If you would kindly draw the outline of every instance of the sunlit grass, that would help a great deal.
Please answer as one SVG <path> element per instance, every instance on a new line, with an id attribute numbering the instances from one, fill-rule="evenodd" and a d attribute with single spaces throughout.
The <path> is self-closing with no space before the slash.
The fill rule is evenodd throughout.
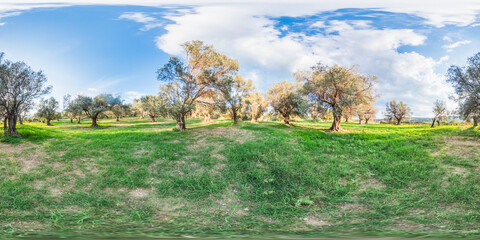
<path id="1" fill-rule="evenodd" d="M 133 229 L 160 229 L 163 233 L 260 232 L 279 232 L 286 231 L 343 233 L 348 232 L 416 233 L 440 235 L 446 234 L 475 235 L 480 227 L 480 188 L 478 144 L 478 129 L 462 126 L 443 126 L 432 128 L 427 125 L 403 125 L 342 123 L 343 133 L 332 133 L 327 130 L 331 123 L 295 122 L 292 127 L 275 122 L 250 123 L 241 121 L 237 127 L 227 120 L 204 123 L 199 120 L 189 120 L 185 132 L 172 131 L 176 123 L 169 119 L 160 119 L 155 123 L 135 118 L 126 118 L 117 123 L 114 119 L 101 120 L 98 128 L 89 128 L 88 120 L 78 124 L 62 120 L 50 128 L 40 123 L 28 123 L 18 128 L 22 138 L 2 138 L 0 157 L 0 235 L 14 235 L 26 232 L 79 230 L 86 231 L 129 231 Z"/>

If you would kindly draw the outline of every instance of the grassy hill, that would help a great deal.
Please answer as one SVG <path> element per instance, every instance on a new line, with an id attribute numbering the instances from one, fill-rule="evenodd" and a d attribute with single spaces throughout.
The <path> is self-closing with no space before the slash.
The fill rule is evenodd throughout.
<path id="1" fill-rule="evenodd" d="M 22 234 L 85 233 L 141 232 L 145 234 L 248 233 L 283 233 L 341 235 L 349 234 L 384 235 L 407 235 L 424 234 L 436 236 L 478 236 L 480 232 L 480 176 L 479 131 L 470 127 L 453 126 L 405 125 L 397 126 L 380 124 L 360 125 L 353 123 L 341 123 L 345 131 L 341 133 L 328 132 L 329 123 L 296 122 L 290 127 L 274 122 L 251 123 L 242 121 L 237 127 L 229 121 L 217 121 L 207 124 L 194 119 L 187 122 L 188 131 L 172 131 L 176 123 L 166 119 L 156 123 L 130 118 L 117 123 L 112 120 L 99 121 L 102 127 L 91 129 L 87 121 L 81 124 L 72 124 L 64 119 L 50 128 L 34 122 L 18 128 L 23 138 L 2 138 L 0 145 L 0 236 L 18 236 Z"/>

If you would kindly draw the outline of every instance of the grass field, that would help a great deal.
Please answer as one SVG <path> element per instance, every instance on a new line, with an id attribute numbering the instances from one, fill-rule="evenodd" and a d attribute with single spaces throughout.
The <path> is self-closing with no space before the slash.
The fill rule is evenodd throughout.
<path id="1" fill-rule="evenodd" d="M 156 123 L 130 118 L 117 123 L 112 120 L 100 120 L 100 128 L 89 128 L 89 122 L 74 124 L 62 119 L 51 128 L 38 123 L 30 123 L 18 128 L 22 138 L 0 138 L 0 237 L 37 234 L 60 233 L 111 233 L 116 232 L 154 234 L 245 233 L 249 234 L 280 233 L 339 235 L 423 235 L 445 237 L 480 236 L 480 146 L 478 129 L 464 126 L 442 126 L 431 129 L 429 125 L 401 125 L 342 123 L 344 133 L 327 132 L 330 123 L 295 122 L 292 128 L 276 122 L 242 122 L 236 127 L 229 121 L 215 121 L 207 125 L 198 120 L 187 121 L 187 132 L 173 131 L 175 123 L 167 118 Z"/>

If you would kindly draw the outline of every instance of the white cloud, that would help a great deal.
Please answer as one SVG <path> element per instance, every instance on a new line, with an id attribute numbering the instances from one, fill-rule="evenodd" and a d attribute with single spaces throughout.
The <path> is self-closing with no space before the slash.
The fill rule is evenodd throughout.
<path id="1" fill-rule="evenodd" d="M 117 19 L 125 19 L 133 21 L 138 23 L 142 23 L 145 25 L 140 29 L 143 31 L 147 31 L 153 28 L 164 26 L 163 25 L 160 21 L 153 17 L 147 15 L 147 14 L 140 12 L 128 12 L 123 14 Z"/>
<path id="2" fill-rule="evenodd" d="M 229 6 L 233 8 L 250 8 L 253 15 L 261 13 L 260 15 L 281 16 L 295 16 L 311 15 L 319 12 L 335 10 L 343 8 L 357 8 L 380 9 L 391 12 L 412 14 L 424 18 L 426 23 L 438 27 L 442 27 L 448 24 L 460 26 L 467 26 L 476 22 L 476 17 L 480 10 L 480 5 L 477 0 L 465 0 L 453 1 L 449 0 L 425 1 L 412 0 L 396 1 L 373 0 L 369 1 L 347 0 L 325 0 L 320 4 L 315 0 L 288 0 L 277 2 L 273 4 L 271 0 L 233 0 L 229 1 L 207 0 L 138 0 L 134 1 L 128 0 L 2 0 L 0 4 L 0 12 L 5 12 L 15 10 L 26 10 L 34 8 L 56 7 L 60 7 L 76 5 L 127 5 L 159 7 L 186 6 L 193 7 L 212 6 L 216 5 Z"/>
<path id="3" fill-rule="evenodd" d="M 317 34 L 308 36 L 302 33 L 289 33 L 284 36 L 275 28 L 272 20 L 254 13 L 248 8 L 231 8 L 223 6 L 205 6 L 196 8 L 194 12 L 179 16 L 169 17 L 174 22 L 165 26 L 167 33 L 157 38 L 157 44 L 158 48 L 170 54 L 177 55 L 181 53 L 180 43 L 191 40 L 202 40 L 208 44 L 213 44 L 219 51 L 239 60 L 242 74 L 254 79 L 260 90 L 266 90 L 274 81 L 293 80 L 292 73 L 298 70 L 307 68 L 319 61 L 329 65 L 337 63 L 348 66 L 359 63 L 362 72 L 378 75 L 379 81 L 378 90 L 382 96 L 378 103 L 379 111 L 383 110 L 386 101 L 395 99 L 403 101 L 411 106 L 416 116 L 426 116 L 431 115 L 431 106 L 434 100 L 438 98 L 446 100 L 451 89 L 443 80 L 443 74 L 438 74 L 434 71 L 435 67 L 446 59 L 435 60 L 415 52 L 398 53 L 397 48 L 404 45 L 418 46 L 424 44 L 426 37 L 409 29 L 375 29 L 366 21 L 329 21 L 321 23 L 327 34 Z"/>
<path id="4" fill-rule="evenodd" d="M 310 28 L 324 28 L 325 26 L 325 22 L 323 21 L 317 21 L 311 25 L 310 24 Z"/>
<path id="5" fill-rule="evenodd" d="M 100 91 L 96 88 L 88 88 L 87 90 L 91 92 L 97 92 Z"/>
<path id="6" fill-rule="evenodd" d="M 469 44 L 472 42 L 469 40 L 461 40 L 463 41 L 458 41 L 454 43 L 447 45 L 442 46 L 447 49 L 447 51 L 451 52 L 453 49 L 459 47 L 463 45 Z"/>
<path id="7" fill-rule="evenodd" d="M 444 36 L 442 39 L 445 41 L 452 42 L 450 41 L 454 41 L 448 36 Z"/>
<path id="8" fill-rule="evenodd" d="M 140 23 L 147 23 L 157 20 L 154 18 L 149 16 L 144 13 L 138 12 L 127 12 L 129 13 L 125 13 L 120 16 L 119 15 L 119 19 L 126 19 L 134 21 Z"/>
<path id="9" fill-rule="evenodd" d="M 148 94 L 144 93 L 143 93 L 136 91 L 129 91 L 124 94 L 127 96 L 127 101 L 129 102 L 133 102 L 133 99 L 138 99 Z"/>
<path id="10" fill-rule="evenodd" d="M 5 22 L 0 22 L 0 26 L 2 26 L 6 24 Z"/>

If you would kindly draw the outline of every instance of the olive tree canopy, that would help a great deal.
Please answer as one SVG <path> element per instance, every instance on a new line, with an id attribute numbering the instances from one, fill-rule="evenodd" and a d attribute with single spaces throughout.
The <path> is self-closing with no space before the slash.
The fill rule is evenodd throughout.
<path id="1" fill-rule="evenodd" d="M 91 127 L 95 127 L 98 126 L 97 121 L 99 115 L 104 112 L 111 109 L 113 106 L 122 102 L 121 98 L 118 96 L 114 96 L 111 94 L 100 94 L 93 98 L 87 96 L 79 95 L 77 96 L 76 103 L 92 121 Z"/>
<path id="2" fill-rule="evenodd" d="M 43 99 L 40 101 L 39 108 L 36 115 L 41 119 L 45 120 L 47 126 L 51 126 L 51 120 L 53 120 L 59 117 L 59 113 L 57 111 L 59 104 L 57 100 L 53 97 L 49 98 L 51 99 Z"/>
<path id="3" fill-rule="evenodd" d="M 411 111 L 409 107 L 404 103 L 401 101 L 397 104 L 398 103 L 394 100 L 387 103 L 386 104 L 386 108 L 385 117 L 390 120 L 395 122 L 397 125 L 401 125 L 400 124 L 403 120 L 408 119 L 411 117 Z"/>
<path id="4" fill-rule="evenodd" d="M 8 128 L 5 135 L 19 136 L 16 127 L 18 116 L 22 108 L 25 104 L 29 104 L 33 102 L 33 100 L 43 95 L 50 93 L 52 86 L 45 86 L 47 79 L 42 71 L 35 71 L 23 62 L 13 62 L 3 59 L 3 53 L 0 53 L 0 109 L 3 109 L 4 113 L 6 116 L 8 124 Z"/>
<path id="5" fill-rule="evenodd" d="M 474 118 L 474 126 L 477 126 L 480 116 L 480 52 L 469 58 L 468 57 L 467 65 L 462 67 L 457 66 L 453 65 L 449 68 L 447 75 L 447 82 L 451 83 L 455 89 L 456 95 L 454 98 L 456 101 L 460 103 L 459 110 L 460 113 L 463 118 Z"/>
<path id="6" fill-rule="evenodd" d="M 200 41 L 190 41 L 182 45 L 185 53 L 184 60 L 174 56 L 171 56 L 167 64 L 157 71 L 158 79 L 165 83 L 161 88 L 161 92 L 167 100 L 167 105 L 169 112 L 177 122 L 176 128 L 179 130 L 185 130 L 185 116 L 195 108 L 195 104 L 199 98 L 213 88 L 213 83 L 230 75 L 238 70 L 238 62 L 224 55 L 219 53 L 210 45 L 206 45 Z"/>
<path id="7" fill-rule="evenodd" d="M 374 91 L 373 87 L 377 80 L 376 76 L 365 75 L 358 73 L 355 67 L 348 68 L 337 65 L 330 67 L 323 65 L 320 63 L 311 68 L 309 71 L 300 71 L 295 74 L 297 81 L 303 83 L 303 92 L 312 100 L 325 103 L 332 111 L 333 115 L 333 122 L 330 130 L 335 131 L 339 131 L 342 116 L 346 110 L 351 109 L 355 106 L 365 102 L 372 101 L 375 97 Z"/>

